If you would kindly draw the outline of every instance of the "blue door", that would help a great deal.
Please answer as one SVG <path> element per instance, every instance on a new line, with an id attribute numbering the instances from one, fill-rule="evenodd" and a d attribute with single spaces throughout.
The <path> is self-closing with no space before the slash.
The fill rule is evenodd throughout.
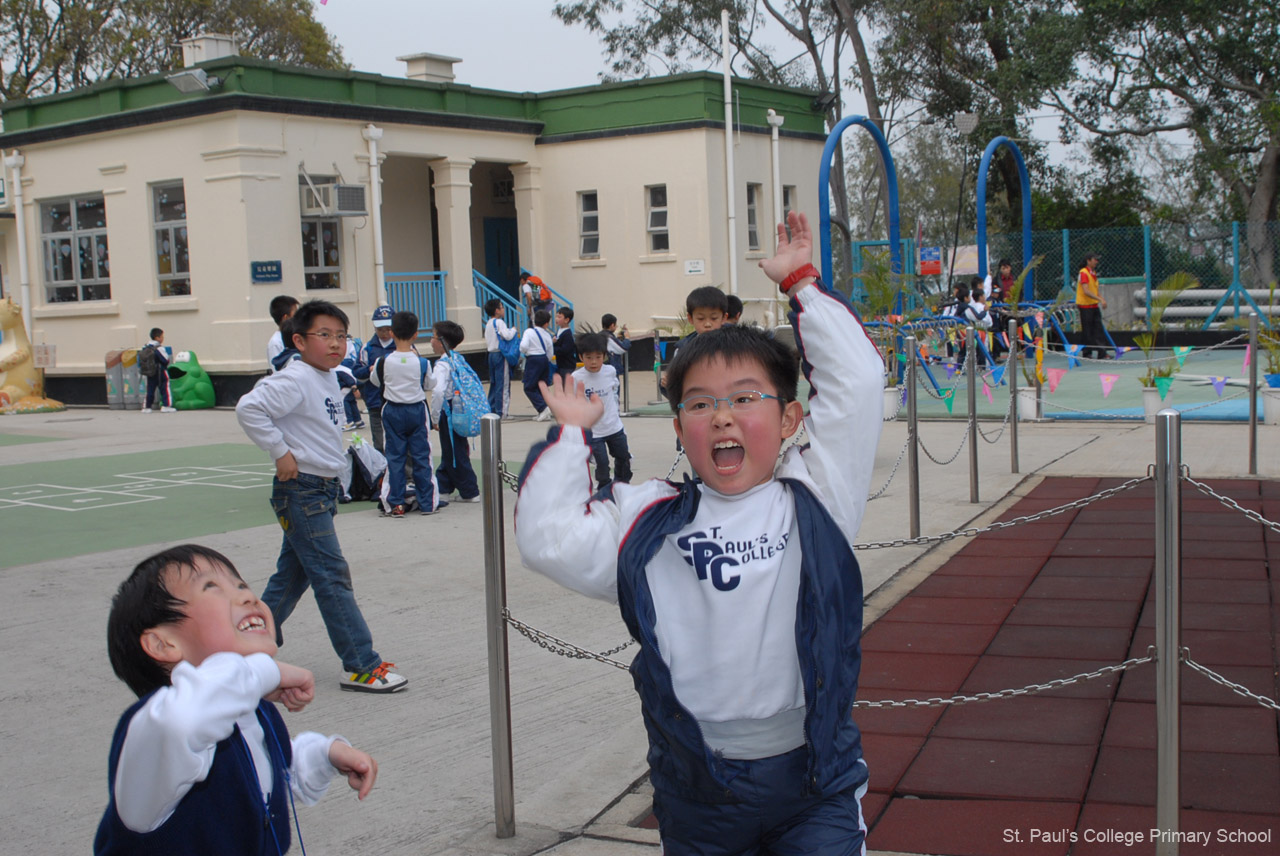
<path id="1" fill-rule="evenodd" d="M 484 276 L 513 297 L 518 297 L 517 292 L 519 273 L 519 259 L 517 235 L 517 222 L 515 218 L 484 218 L 485 267 Z"/>

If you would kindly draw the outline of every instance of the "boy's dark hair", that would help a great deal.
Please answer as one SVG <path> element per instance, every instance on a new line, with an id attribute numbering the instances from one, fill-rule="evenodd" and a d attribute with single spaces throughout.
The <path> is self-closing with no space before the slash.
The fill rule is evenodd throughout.
<path id="1" fill-rule="evenodd" d="M 688 370 L 697 364 L 718 356 L 726 362 L 743 361 L 756 361 L 763 367 L 783 405 L 796 399 L 799 373 L 799 361 L 797 353 L 789 346 L 773 337 L 759 327 L 745 325 L 728 325 L 694 337 L 679 349 L 667 370 L 666 389 L 673 413 L 679 415 L 679 404 L 683 399 L 683 384 Z"/>
<path id="2" fill-rule="evenodd" d="M 1013 266 L 1011 260 L 1007 258 L 1001 258 L 998 262 L 996 267 L 997 273 L 1001 267 L 1008 267 L 1012 270 Z"/>
<path id="3" fill-rule="evenodd" d="M 969 284 L 969 288 L 970 292 L 982 290 L 984 283 L 983 277 L 975 276 L 971 277 Z"/>
<path id="4" fill-rule="evenodd" d="M 570 307 L 565 306 L 557 308 L 556 314 L 565 316 L 564 317 L 568 320 L 572 321 L 574 317 L 574 310 Z"/>
<path id="5" fill-rule="evenodd" d="M 551 321 L 551 313 L 544 309 L 542 310 L 537 310 L 534 315 L 534 325 L 540 327 L 545 326 Z"/>
<path id="6" fill-rule="evenodd" d="M 160 328 L 156 327 L 151 329 L 149 334 L 151 339 L 154 340 L 159 336 L 163 335 L 164 331 Z"/>
<path id="7" fill-rule="evenodd" d="M 309 332 L 317 317 L 326 316 L 337 319 L 344 329 L 349 329 L 349 320 L 344 311 L 331 302 L 319 299 L 313 299 L 302 303 L 290 319 L 292 326 L 290 340 L 286 345 L 294 345 L 292 338 L 298 335 L 304 335 Z"/>
<path id="8" fill-rule="evenodd" d="M 736 295 L 731 294 L 726 296 L 726 315 L 731 318 L 735 318 L 740 316 L 744 309 L 743 301 Z"/>
<path id="9" fill-rule="evenodd" d="M 604 333 L 588 332 L 577 336 L 575 342 L 576 349 L 580 357 L 591 353 L 608 354 L 607 337 Z"/>
<path id="10" fill-rule="evenodd" d="M 963 285 L 957 285 L 955 291 L 955 297 L 957 301 L 967 301 L 970 296 L 969 288 Z"/>
<path id="11" fill-rule="evenodd" d="M 391 329 L 393 337 L 399 340 L 411 340 L 417 337 L 419 329 L 419 319 L 414 313 L 406 311 L 400 311 L 393 314 L 391 322 Z"/>
<path id="12" fill-rule="evenodd" d="M 1088 253 L 1084 258 L 1082 263 L 1082 267 L 1086 267 L 1089 261 L 1093 259 L 1100 260 L 1098 254 L 1094 253 Z"/>
<path id="13" fill-rule="evenodd" d="M 608 329 L 617 323 L 617 317 L 611 313 L 607 313 L 602 316 L 601 323 L 601 327 L 604 329 Z"/>
<path id="14" fill-rule="evenodd" d="M 715 309 L 727 314 L 727 301 L 725 293 L 715 286 L 704 286 L 693 289 L 686 298 L 686 313 L 691 316 L 695 310 L 700 308 Z"/>
<path id="15" fill-rule="evenodd" d="M 525 283 L 531 276 L 530 272 L 525 271 L 521 271 L 519 276 L 519 280 L 521 284 Z"/>
<path id="16" fill-rule="evenodd" d="M 434 324 L 433 331 L 436 337 L 445 345 L 448 350 L 454 350 L 461 344 L 465 336 L 465 331 L 459 324 L 451 320 L 442 320 Z"/>
<path id="17" fill-rule="evenodd" d="M 273 320 L 279 327 L 286 318 L 299 305 L 299 301 L 295 298 L 289 295 L 278 295 L 271 300 L 269 307 L 269 311 Z"/>
<path id="18" fill-rule="evenodd" d="M 483 308 L 487 316 L 492 317 L 494 316 L 498 308 L 502 305 L 502 301 L 498 298 L 491 298 L 490 300 L 486 301 Z"/>
<path id="19" fill-rule="evenodd" d="M 196 559 L 203 558 L 212 564 L 222 565 L 238 578 L 243 579 L 228 558 L 209 548 L 192 544 L 185 544 L 162 551 L 140 562 L 125 581 L 121 583 L 112 601 L 107 630 L 108 655 L 114 672 L 139 697 L 170 683 L 169 670 L 146 653 L 140 642 L 143 633 L 161 625 L 181 622 L 187 617 L 180 608 L 186 604 L 166 589 L 165 575 L 172 570 L 193 571 Z"/>

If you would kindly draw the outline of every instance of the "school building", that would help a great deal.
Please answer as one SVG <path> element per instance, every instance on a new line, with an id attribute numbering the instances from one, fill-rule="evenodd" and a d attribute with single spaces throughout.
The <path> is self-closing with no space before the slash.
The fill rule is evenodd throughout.
<path id="1" fill-rule="evenodd" d="M 104 402 L 104 353 L 146 343 L 151 327 L 162 327 L 175 350 L 194 350 L 215 381 L 221 403 L 230 403 L 264 371 L 270 300 L 279 294 L 330 299 L 351 316 L 353 335 L 370 336 L 370 313 L 382 301 L 417 312 L 425 327 L 444 316 L 462 323 L 472 345 L 479 345 L 484 300 L 499 295 L 514 307 L 520 269 L 538 273 L 590 325 L 611 311 L 635 331 L 675 325 L 688 290 L 707 284 L 730 290 L 730 226 L 735 239 L 736 291 L 747 303 L 747 319 L 775 321 L 779 309 L 772 286 L 755 264 L 773 250 L 775 211 L 795 208 L 816 215 L 818 169 L 825 133 L 814 92 L 734 79 L 728 155 L 723 77 L 703 72 L 539 93 L 478 89 L 455 81 L 455 58 L 426 54 L 405 57 L 406 78 L 311 69 L 241 57 L 228 37 L 202 36 L 183 44 L 188 67 L 177 73 L 107 81 L 66 93 L 1 104 L 0 290 L 25 306 L 32 342 L 56 345 L 57 364 L 47 372 L 49 395 L 74 403 Z M 726 159 L 733 160 L 733 208 L 727 204 Z"/>

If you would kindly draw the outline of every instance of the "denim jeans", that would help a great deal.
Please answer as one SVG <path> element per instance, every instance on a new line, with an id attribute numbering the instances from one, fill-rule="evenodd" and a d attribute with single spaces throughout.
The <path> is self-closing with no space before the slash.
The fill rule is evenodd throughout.
<path id="1" fill-rule="evenodd" d="M 510 382 L 509 365 L 505 357 L 500 351 L 488 352 L 488 364 L 489 380 L 488 403 L 491 412 L 500 416 L 506 416 L 509 408 L 509 390 Z"/>
<path id="2" fill-rule="evenodd" d="M 343 554 L 333 525 L 340 485 L 338 480 L 301 473 L 287 483 L 274 479 L 271 504 L 283 531 L 283 541 L 275 572 L 268 582 L 261 599 L 272 611 L 277 626 L 277 643 L 282 642 L 282 627 L 309 586 L 313 589 L 316 601 L 334 649 L 347 672 L 368 672 L 380 665 L 382 658 L 372 647 L 371 633 L 355 599 L 349 566 Z"/>
<path id="3" fill-rule="evenodd" d="M 613 457 L 615 473 L 613 479 L 619 482 L 630 483 L 632 476 L 629 448 L 625 431 L 619 431 L 605 437 L 592 437 L 590 447 L 595 463 L 595 478 L 598 489 L 603 489 L 610 481 L 609 456 Z"/>

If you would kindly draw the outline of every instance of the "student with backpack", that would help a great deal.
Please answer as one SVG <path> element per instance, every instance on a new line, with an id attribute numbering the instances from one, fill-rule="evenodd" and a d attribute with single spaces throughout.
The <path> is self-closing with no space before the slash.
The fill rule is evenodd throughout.
<path id="1" fill-rule="evenodd" d="M 481 417 L 489 412 L 488 402 L 478 377 L 463 357 L 455 351 L 464 339 L 464 329 L 454 321 L 443 320 L 433 325 L 432 350 L 439 356 L 432 370 L 431 417 L 440 434 L 441 462 L 436 471 L 436 480 L 442 495 L 451 494 L 456 487 L 459 502 L 475 503 L 480 501 L 478 481 L 470 461 L 467 437 L 479 435 Z"/>
<path id="2" fill-rule="evenodd" d="M 519 344 L 516 340 L 516 330 L 505 322 L 505 307 L 497 297 L 485 302 L 484 309 L 489 318 L 484 328 L 488 364 L 489 382 L 488 404 L 490 412 L 506 417 L 508 413 L 510 400 L 510 371 L 519 361 Z"/>
<path id="3" fill-rule="evenodd" d="M 550 321 L 550 313 L 545 310 L 540 310 L 533 315 L 534 326 L 525 331 L 521 339 L 520 350 L 525 356 L 523 383 L 525 393 L 537 414 L 536 421 L 549 421 L 551 414 L 539 389 L 539 382 L 550 384 L 554 373 L 551 361 L 554 351 L 554 339 L 546 329 Z"/>
<path id="4" fill-rule="evenodd" d="M 152 403 L 158 396 L 161 412 L 177 412 L 172 405 L 172 399 L 167 368 L 171 360 L 171 351 L 163 345 L 165 332 L 160 328 L 152 328 L 150 332 L 150 341 L 139 351 L 138 358 L 139 373 L 146 378 L 146 392 L 143 413 L 153 413 Z"/>

